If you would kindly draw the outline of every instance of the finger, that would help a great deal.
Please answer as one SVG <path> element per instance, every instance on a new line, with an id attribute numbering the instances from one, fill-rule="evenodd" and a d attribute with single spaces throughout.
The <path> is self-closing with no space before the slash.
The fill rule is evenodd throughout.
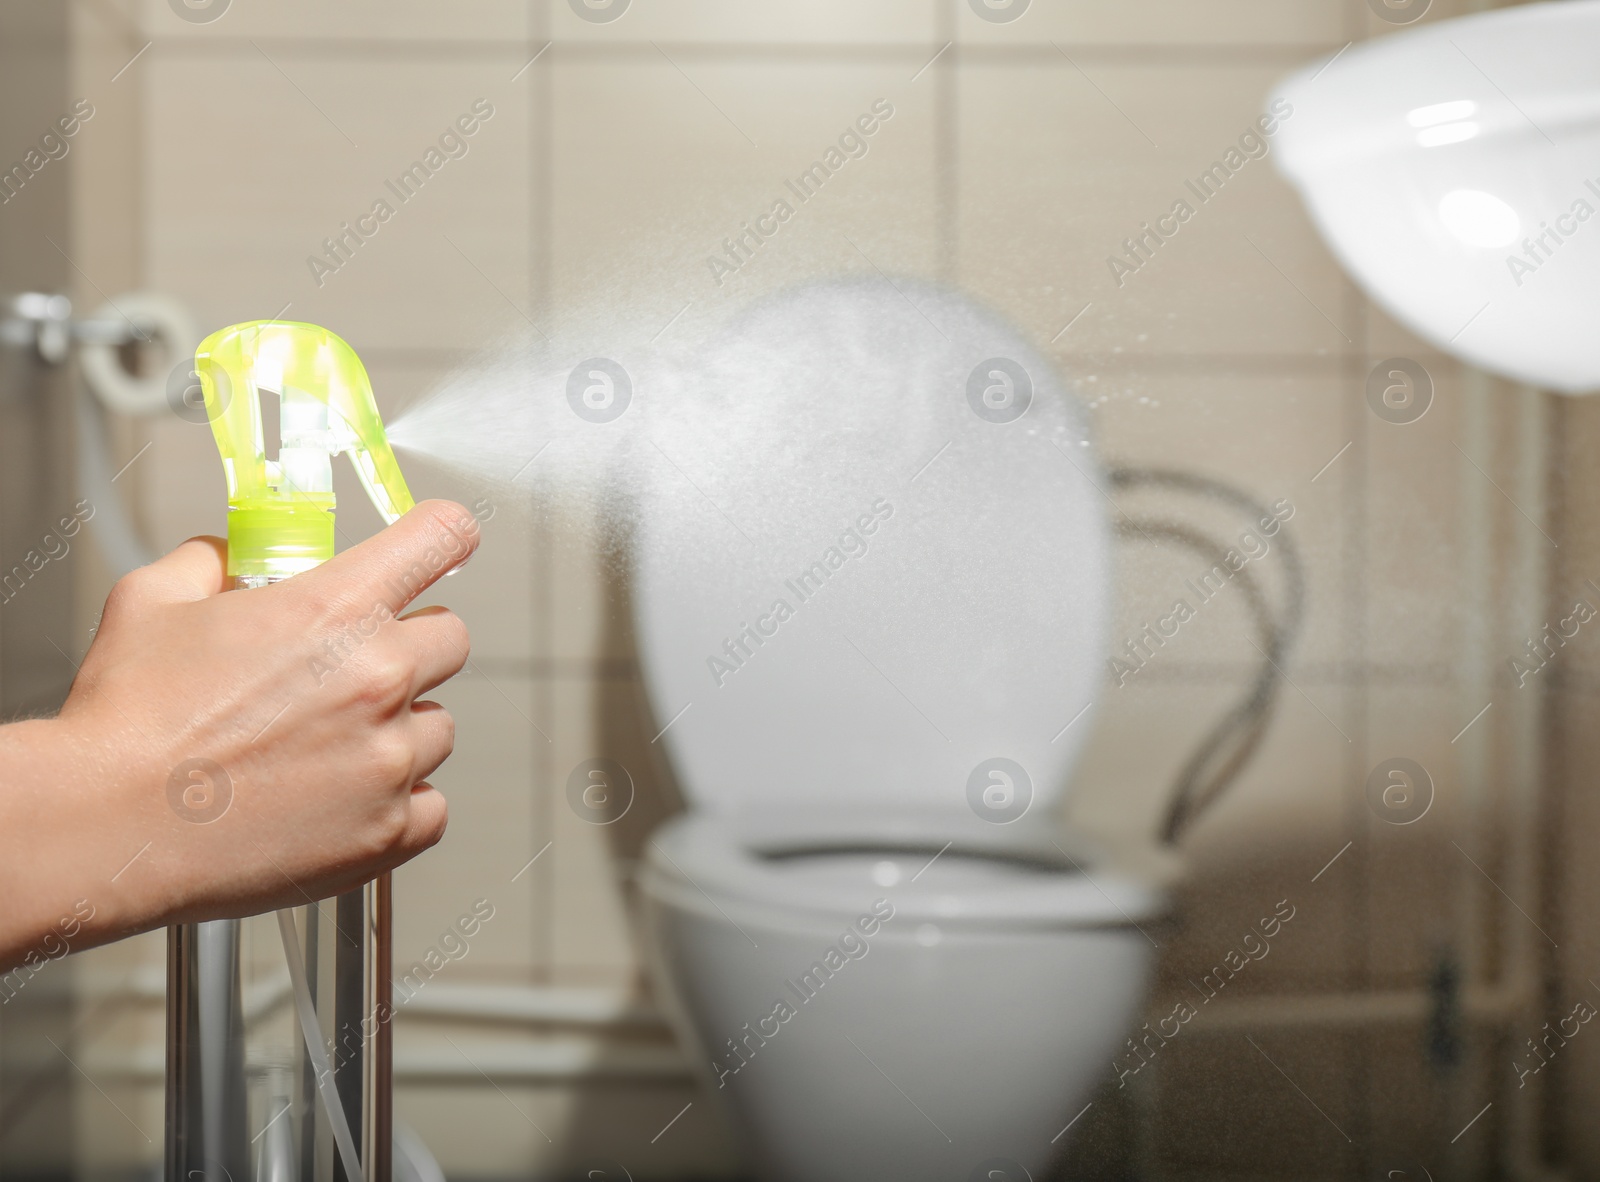
<path id="1" fill-rule="evenodd" d="M 199 536 L 189 539 L 167 554 L 136 572 L 142 594 L 160 602 L 186 602 L 199 600 L 218 594 L 231 584 L 227 574 L 227 544 L 224 539 L 212 536 Z"/>
<path id="2" fill-rule="evenodd" d="M 413 782 L 420 782 L 439 768 L 453 751 L 455 736 L 455 723 L 449 712 L 437 702 L 423 701 L 413 704 L 410 722 L 414 754 L 412 773 Z"/>
<path id="3" fill-rule="evenodd" d="M 432 499 L 418 505 L 391 526 L 290 582 L 300 593 L 359 605 L 363 611 L 378 603 L 397 613 L 447 572 L 464 562 L 476 549 L 482 535 L 477 521 L 467 509 L 453 502 Z"/>
<path id="4" fill-rule="evenodd" d="M 448 818 L 447 804 L 443 794 L 426 782 L 419 782 L 412 790 L 409 805 L 407 825 L 400 843 L 407 859 L 436 844 L 444 835 Z"/>
<path id="5" fill-rule="evenodd" d="M 470 641 L 465 624 L 452 612 L 441 606 L 429 606 L 401 618 L 401 642 L 416 661 L 411 696 L 427 693 L 460 672 L 466 663 L 470 652 Z"/>

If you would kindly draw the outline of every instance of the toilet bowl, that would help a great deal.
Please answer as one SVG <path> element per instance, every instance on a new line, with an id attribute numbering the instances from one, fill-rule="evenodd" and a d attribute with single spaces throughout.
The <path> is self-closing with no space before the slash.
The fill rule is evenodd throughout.
<path id="1" fill-rule="evenodd" d="M 1163 903 L 1149 876 L 1035 827 L 904 823 L 903 819 L 768 815 L 743 822 L 689 814 L 658 833 L 641 877 L 655 978 L 665 985 L 675 1021 L 738 1128 L 760 1177 L 786 1180 L 1038 1178 L 1093 1089 L 1114 1079 L 1109 1065 L 1138 1012 L 1155 945 L 1137 927 L 1160 913 Z"/>
<path id="2" fill-rule="evenodd" d="M 762 301 L 708 348 L 672 396 L 672 426 L 655 434 L 664 461 L 638 510 L 631 558 L 636 647 L 662 750 L 688 810 L 652 835 L 640 874 L 650 968 L 669 1015 L 763 1180 L 1036 1178 L 1063 1146 L 1095 1087 L 1117 1083 L 1112 1061 L 1142 1003 L 1171 865 L 1151 850 L 1113 850 L 1063 826 L 1060 813 L 1103 681 L 1109 610 L 1109 532 L 1102 481 L 1080 406 L 1015 330 L 954 293 L 908 282 L 813 283 Z"/>

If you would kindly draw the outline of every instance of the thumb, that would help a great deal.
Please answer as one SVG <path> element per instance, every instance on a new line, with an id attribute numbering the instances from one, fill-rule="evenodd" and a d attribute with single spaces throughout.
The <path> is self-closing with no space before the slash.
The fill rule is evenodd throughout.
<path id="1" fill-rule="evenodd" d="M 299 592 L 338 602 L 366 605 L 381 604 L 397 615 L 425 589 L 469 558 L 481 542 L 481 526 L 467 508 L 449 501 L 431 500 L 421 502 L 396 522 L 292 582 Z"/>

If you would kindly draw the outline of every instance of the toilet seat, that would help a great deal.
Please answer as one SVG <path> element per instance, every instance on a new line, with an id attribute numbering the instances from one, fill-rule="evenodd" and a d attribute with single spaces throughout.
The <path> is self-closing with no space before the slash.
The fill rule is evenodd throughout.
<path id="1" fill-rule="evenodd" d="M 663 418 L 664 444 L 630 538 L 633 615 L 641 673 L 680 790 L 690 809 L 734 814 L 795 807 L 968 814 L 998 775 L 1020 811 L 1048 812 L 1065 797 L 1100 698 L 1111 622 L 1110 525 L 1085 411 L 1052 366 L 1011 327 L 953 292 L 911 282 L 849 280 L 808 285 L 761 302 L 702 351 Z M 1024 410 L 1005 422 L 983 417 L 987 385 L 1004 379 L 1026 395 Z"/>
<path id="2" fill-rule="evenodd" d="M 770 812 L 741 817 L 704 813 L 685 814 L 663 825 L 650 840 L 641 882 L 647 893 L 678 906 L 718 912 L 758 909 L 767 922 L 803 926 L 846 922 L 882 897 L 893 901 L 897 925 L 924 923 L 991 931 L 1132 926 L 1164 914 L 1173 865 L 1158 849 L 1113 849 L 1077 834 L 1065 835 L 1045 824 L 997 826 L 940 815 Z"/>

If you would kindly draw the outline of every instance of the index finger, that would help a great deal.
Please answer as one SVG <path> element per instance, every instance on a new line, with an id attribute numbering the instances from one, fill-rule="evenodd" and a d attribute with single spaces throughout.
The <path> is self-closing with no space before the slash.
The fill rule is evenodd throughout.
<path id="1" fill-rule="evenodd" d="M 452 501 L 430 500 L 418 504 L 395 523 L 293 581 L 304 587 L 309 580 L 320 584 L 321 593 L 368 606 L 380 604 L 397 613 L 450 570 L 460 565 L 476 550 L 481 539 L 480 524 L 466 508 Z"/>

